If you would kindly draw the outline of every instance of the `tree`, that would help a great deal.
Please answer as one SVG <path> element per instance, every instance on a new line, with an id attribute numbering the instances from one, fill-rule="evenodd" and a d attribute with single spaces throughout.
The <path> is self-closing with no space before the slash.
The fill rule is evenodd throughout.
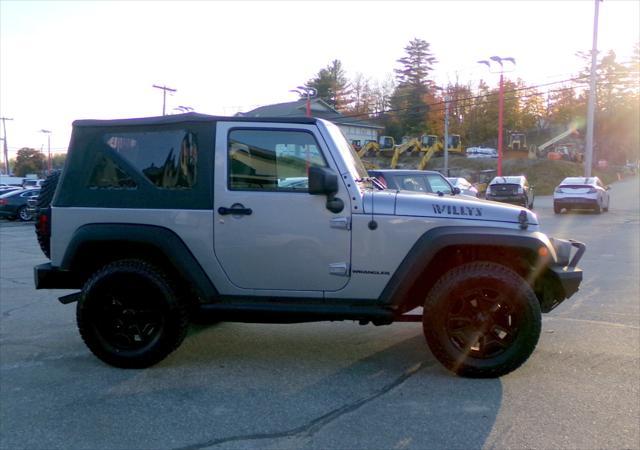
<path id="1" fill-rule="evenodd" d="M 401 126 L 403 134 L 416 136 L 428 130 L 427 124 L 429 109 L 426 97 L 433 84 L 429 79 L 429 75 L 437 61 L 430 50 L 430 44 L 420 38 L 414 38 L 405 48 L 406 55 L 396 61 L 402 66 L 395 70 L 397 86 L 391 99 L 391 106 L 395 113 Z"/>
<path id="2" fill-rule="evenodd" d="M 349 101 L 348 99 L 350 94 L 349 86 L 349 82 L 343 69 L 340 60 L 333 60 L 327 67 L 320 70 L 316 77 L 306 82 L 305 86 L 316 89 L 318 98 L 322 99 L 335 109 L 339 111 L 343 111 L 347 108 Z"/>
<path id="3" fill-rule="evenodd" d="M 23 177 L 32 173 L 40 173 L 44 171 L 46 166 L 46 161 L 44 155 L 36 149 L 28 148 L 25 147 L 18 150 L 13 171 L 16 176 Z"/>

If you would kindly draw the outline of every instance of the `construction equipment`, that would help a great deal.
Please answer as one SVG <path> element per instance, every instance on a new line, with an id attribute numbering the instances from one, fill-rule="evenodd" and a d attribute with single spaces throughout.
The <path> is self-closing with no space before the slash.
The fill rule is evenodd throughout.
<path id="1" fill-rule="evenodd" d="M 464 155 L 461 139 L 460 135 L 456 134 L 448 135 L 448 142 L 447 149 L 449 154 L 458 155 Z"/>
<path id="2" fill-rule="evenodd" d="M 576 126 L 573 123 L 568 129 L 537 147 L 537 154 L 540 156 L 546 156 L 547 150 L 550 146 L 572 134 L 574 134 L 577 130 Z"/>
<path id="3" fill-rule="evenodd" d="M 394 152 L 391 160 L 390 167 L 392 169 L 396 169 L 397 165 L 400 155 L 408 151 L 415 152 L 421 152 L 421 147 L 420 142 L 414 138 L 409 140 L 404 143 L 393 147 Z"/>
<path id="4" fill-rule="evenodd" d="M 527 143 L 526 134 L 519 132 L 512 132 L 509 136 L 508 148 L 513 151 L 527 151 Z"/>
<path id="5" fill-rule="evenodd" d="M 379 144 L 375 141 L 374 140 L 370 140 L 357 150 L 357 152 L 358 156 L 362 158 L 363 157 L 367 155 L 370 151 L 372 151 L 376 154 L 378 154 L 380 149 L 380 148 Z"/>

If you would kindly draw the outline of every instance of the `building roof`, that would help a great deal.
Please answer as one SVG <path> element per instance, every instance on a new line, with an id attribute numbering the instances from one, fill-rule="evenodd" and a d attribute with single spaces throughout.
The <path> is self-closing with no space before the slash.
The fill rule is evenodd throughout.
<path id="1" fill-rule="evenodd" d="M 248 112 L 238 113 L 238 116 L 245 117 L 304 117 L 306 114 L 306 99 L 301 99 L 296 101 L 262 106 Z M 325 119 L 340 125 L 345 125 L 368 128 L 383 129 L 384 127 L 365 121 L 343 115 L 321 99 L 311 99 L 311 116 Z"/>

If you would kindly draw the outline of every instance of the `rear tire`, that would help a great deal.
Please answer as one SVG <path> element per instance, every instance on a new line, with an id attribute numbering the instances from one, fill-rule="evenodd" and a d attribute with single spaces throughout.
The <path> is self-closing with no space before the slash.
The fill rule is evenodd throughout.
<path id="1" fill-rule="evenodd" d="M 601 214 L 602 210 L 600 203 L 597 203 L 594 209 L 595 214 Z"/>
<path id="2" fill-rule="evenodd" d="M 426 340 L 434 356 L 448 369 L 461 376 L 483 378 L 498 377 L 514 370 L 524 363 L 534 350 L 539 338 L 541 326 L 540 305 L 533 291 L 526 281 L 511 269 L 493 262 L 472 262 L 455 268 L 444 274 L 431 290 L 425 300 L 423 318 L 423 329 Z"/>
<path id="3" fill-rule="evenodd" d="M 180 345 L 186 334 L 188 326 L 188 316 L 187 309 L 176 293 L 177 291 L 164 273 L 155 267 L 141 260 L 119 260 L 105 266 L 92 275 L 83 288 L 77 307 L 77 323 L 80 334 L 85 343 L 95 356 L 110 365 L 123 368 L 145 368 L 153 365 L 164 359 Z"/>
<path id="4" fill-rule="evenodd" d="M 562 210 L 563 209 L 559 206 L 555 204 L 554 203 L 553 209 L 554 207 L 554 213 L 556 214 L 560 214 Z"/>
<path id="5" fill-rule="evenodd" d="M 31 221 L 33 218 L 33 214 L 29 213 L 29 212 L 26 206 L 21 206 L 17 211 L 17 217 L 18 217 L 20 221 L 25 222 Z"/>
<path id="6" fill-rule="evenodd" d="M 35 230 L 38 242 L 43 252 L 47 258 L 50 258 L 50 226 L 51 210 L 50 206 L 60 177 L 60 171 L 55 171 L 44 180 L 38 197 L 37 206 L 35 214 Z M 46 220 L 41 219 L 42 215 L 46 216 Z"/>

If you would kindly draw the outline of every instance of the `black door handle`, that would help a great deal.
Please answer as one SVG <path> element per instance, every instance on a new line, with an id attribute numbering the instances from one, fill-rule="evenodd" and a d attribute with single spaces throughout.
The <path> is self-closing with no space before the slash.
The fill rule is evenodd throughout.
<path id="1" fill-rule="evenodd" d="M 235 203 L 230 208 L 224 207 L 219 207 L 217 212 L 221 215 L 252 215 L 252 208 L 244 208 L 243 204 Z"/>

